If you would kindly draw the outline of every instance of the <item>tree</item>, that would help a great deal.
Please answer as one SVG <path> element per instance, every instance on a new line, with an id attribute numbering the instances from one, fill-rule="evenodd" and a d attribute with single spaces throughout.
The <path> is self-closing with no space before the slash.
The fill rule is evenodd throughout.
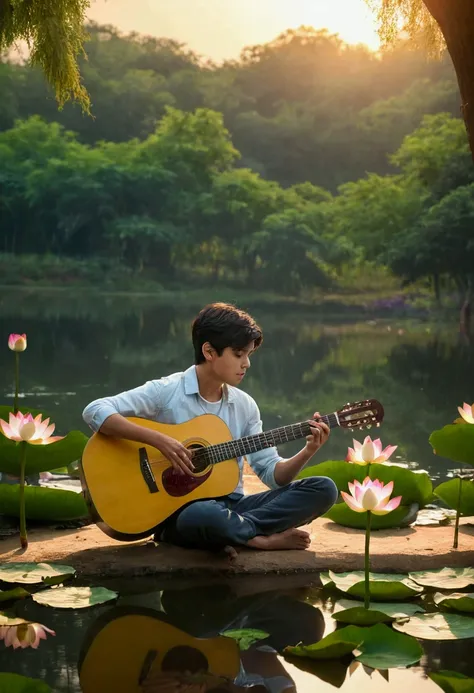
<path id="1" fill-rule="evenodd" d="M 86 38 L 86 33 L 84 28 L 86 12 L 90 4 L 89 0 L 14 0 L 0 3 L 0 52 L 6 51 L 18 41 L 23 40 L 28 43 L 30 50 L 30 63 L 41 68 L 49 82 L 54 86 L 59 104 L 62 105 L 72 97 L 80 102 L 84 110 L 89 111 L 90 104 L 88 94 L 81 82 L 77 58 L 78 54 L 83 54 L 83 44 Z"/>
<path id="2" fill-rule="evenodd" d="M 386 43 L 392 42 L 399 34 L 401 24 L 411 37 L 417 41 L 422 40 L 432 54 L 439 54 L 442 48 L 444 38 L 456 72 L 462 100 L 462 111 L 468 133 L 471 151 L 474 158 L 474 4 L 469 0 L 382 0 L 366 0 L 377 11 L 380 27 L 381 38 Z"/>

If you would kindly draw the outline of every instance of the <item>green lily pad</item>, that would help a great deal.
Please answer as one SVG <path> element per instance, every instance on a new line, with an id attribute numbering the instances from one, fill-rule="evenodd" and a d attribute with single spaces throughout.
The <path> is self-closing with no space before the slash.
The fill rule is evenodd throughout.
<path id="1" fill-rule="evenodd" d="M 344 503 L 337 503 L 323 516 L 343 526 L 358 529 L 366 529 L 367 513 L 358 513 L 352 510 Z M 402 505 L 393 511 L 385 515 L 380 516 L 372 515 L 372 521 L 371 525 L 374 530 L 400 527 L 411 511 L 410 506 Z"/>
<path id="2" fill-rule="evenodd" d="M 357 480 L 361 482 L 368 476 L 372 479 L 378 479 L 385 484 L 391 481 L 395 482 L 392 496 L 401 495 L 403 505 L 408 506 L 412 503 L 418 503 L 421 508 L 431 501 L 433 493 L 432 481 L 426 471 L 416 472 L 394 464 L 381 464 L 359 465 L 339 460 L 337 461 L 327 461 L 307 468 L 298 475 L 299 478 L 314 476 L 327 476 L 335 482 L 339 491 L 348 491 L 348 483 Z"/>
<path id="3" fill-rule="evenodd" d="M 474 693 L 474 679 L 457 672 L 446 670 L 441 670 L 441 671 L 429 673 L 429 677 L 446 693 Z"/>
<path id="4" fill-rule="evenodd" d="M 26 598 L 31 596 L 31 593 L 21 587 L 16 587 L 10 590 L 2 591 L 0 589 L 0 602 L 2 602 Z"/>
<path id="5" fill-rule="evenodd" d="M 329 634 L 316 643 L 308 645 L 289 646 L 284 649 L 284 653 L 292 656 L 305 657 L 313 659 L 338 659 L 353 652 L 361 643 L 363 639 L 362 630 L 356 626 L 351 625 L 335 631 Z"/>
<path id="6" fill-rule="evenodd" d="M 394 667 L 406 667 L 419 661 L 423 653 L 422 648 L 414 638 L 396 633 L 390 628 L 383 624 L 378 624 L 369 628 L 361 628 L 351 625 L 333 632 L 317 643 L 306 646 L 288 647 L 284 649 L 285 654 L 316 659 L 339 658 L 357 649 L 361 651 L 356 660 L 366 666 L 383 669 Z"/>
<path id="7" fill-rule="evenodd" d="M 434 587 L 445 590 L 456 589 L 463 589 L 474 583 L 474 568 L 458 568 L 446 567 L 438 570 L 433 570 L 410 572 L 409 577 L 418 584 L 427 587 Z"/>
<path id="8" fill-rule="evenodd" d="M 63 439 L 47 445 L 28 445 L 26 459 L 26 476 L 63 467 L 81 458 L 83 451 L 88 439 L 81 431 L 70 431 Z M 0 434 L 0 472 L 19 475 L 20 467 L 20 445 Z"/>
<path id="9" fill-rule="evenodd" d="M 286 654 L 284 658 L 296 668 L 317 677 L 322 681 L 329 684 L 335 688 L 341 688 L 347 677 L 348 669 L 348 658 L 338 659 L 329 659 L 325 660 L 311 659 L 303 657 L 293 656 Z"/>
<path id="10" fill-rule="evenodd" d="M 268 637 L 269 637 L 269 633 L 256 629 L 234 629 L 221 632 L 220 635 L 236 640 L 239 646 L 240 650 L 247 650 L 255 643 Z"/>
<path id="11" fill-rule="evenodd" d="M 418 585 L 408 577 L 404 575 L 377 573 L 370 573 L 369 577 L 370 585 L 371 600 L 378 601 L 397 600 L 403 600 L 408 598 L 417 596 L 423 592 L 423 588 Z M 365 591 L 365 577 L 363 571 L 358 571 L 337 574 L 331 571 L 319 575 L 323 585 L 330 588 L 335 587 L 341 591 L 357 598 L 364 599 Z"/>
<path id="12" fill-rule="evenodd" d="M 444 609 L 467 613 L 474 613 L 474 593 L 454 593 L 447 595 L 440 593 L 436 593 L 433 598 L 435 604 Z"/>
<path id="13" fill-rule="evenodd" d="M 403 667 L 403 668 L 419 662 L 423 654 L 423 649 L 415 638 L 399 633 L 395 632 L 390 628 L 383 624 L 379 624 L 365 630 L 362 644 L 358 648 L 361 652 L 356 659 L 363 664 L 375 669 L 385 669 Z"/>
<path id="14" fill-rule="evenodd" d="M 52 693 L 52 689 L 45 683 L 39 680 L 12 673 L 0 673 L 0 693 Z"/>
<path id="15" fill-rule="evenodd" d="M 474 638 L 474 618 L 455 614 L 428 613 L 417 616 L 416 614 L 407 621 L 396 621 L 392 627 L 401 632 L 420 639 L 437 640 L 453 640 L 470 638 Z"/>
<path id="16" fill-rule="evenodd" d="M 424 612 L 424 607 L 413 604 L 383 603 L 377 602 L 376 606 L 366 609 L 357 601 L 343 599 L 336 603 L 336 609 L 339 609 L 331 615 L 336 621 L 354 625 L 364 626 L 368 626 L 383 622 L 391 622 L 399 618 L 409 617 L 418 612 Z"/>
<path id="17" fill-rule="evenodd" d="M 438 455 L 460 463 L 474 464 L 474 425 L 466 424 L 451 424 L 433 432 L 428 440 L 433 447 L 433 451 Z"/>
<path id="18" fill-rule="evenodd" d="M 113 600 L 118 597 L 118 593 L 102 587 L 59 587 L 59 588 L 43 591 L 32 595 L 33 600 L 40 604 L 57 608 L 66 608 L 75 609 L 86 608 Z"/>
<path id="19" fill-rule="evenodd" d="M 17 617 L 13 614 L 10 614 L 6 612 L 0 612 L 0 626 L 13 626 L 20 625 L 25 623 L 29 623 L 29 621 L 23 618 Z"/>
<path id="20" fill-rule="evenodd" d="M 468 517 L 474 515 L 474 481 L 465 479 L 454 478 L 442 483 L 436 487 L 434 494 L 438 497 L 451 508 L 458 511 L 458 505 L 460 505 L 460 515 Z M 462 487 L 460 504 L 459 503 L 459 485 L 461 483 Z"/>
<path id="21" fill-rule="evenodd" d="M 37 584 L 42 582 L 45 578 L 57 576 L 66 576 L 75 575 L 75 569 L 70 566 L 52 563 L 9 563 L 7 564 L 0 564 L 0 580 L 10 583 Z"/>
<path id="22" fill-rule="evenodd" d="M 25 486 L 25 509 L 27 519 L 31 519 L 43 521 L 64 521 L 85 518 L 88 514 L 88 510 L 82 494 L 73 491 L 37 486 Z M 0 505 L 3 514 L 19 518 L 20 503 L 19 498 L 20 488 L 19 484 L 0 484 Z"/>

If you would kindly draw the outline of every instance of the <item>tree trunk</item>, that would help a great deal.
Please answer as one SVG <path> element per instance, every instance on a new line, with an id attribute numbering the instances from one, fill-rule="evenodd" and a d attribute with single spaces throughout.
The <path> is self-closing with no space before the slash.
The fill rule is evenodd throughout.
<path id="1" fill-rule="evenodd" d="M 456 73 L 460 90 L 462 103 L 461 107 L 468 134 L 470 148 L 474 159 L 474 3 L 470 0 L 423 0 L 427 8 L 439 25 L 445 39 Z"/>

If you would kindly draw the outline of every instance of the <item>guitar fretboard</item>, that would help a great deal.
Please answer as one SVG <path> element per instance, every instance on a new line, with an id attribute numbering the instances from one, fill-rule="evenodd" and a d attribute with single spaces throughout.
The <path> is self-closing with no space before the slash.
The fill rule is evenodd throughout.
<path id="1" fill-rule="evenodd" d="M 311 433 L 311 425 L 306 421 L 274 429 L 251 436 L 249 436 L 199 449 L 195 451 L 194 456 L 198 461 L 202 460 L 209 464 L 213 464 L 238 457 L 280 444 L 303 438 L 307 436 Z M 332 414 L 321 416 L 320 420 L 325 423 L 331 428 L 339 426 L 339 420 L 336 412 Z"/>

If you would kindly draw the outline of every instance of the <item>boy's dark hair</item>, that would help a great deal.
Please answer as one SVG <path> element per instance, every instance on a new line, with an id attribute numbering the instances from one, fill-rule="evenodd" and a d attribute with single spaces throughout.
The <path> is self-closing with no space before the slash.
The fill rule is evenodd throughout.
<path id="1" fill-rule="evenodd" d="M 253 318 L 245 312 L 229 304 L 223 303 L 213 303 L 204 307 L 195 319 L 192 326 L 192 338 L 195 354 L 195 360 L 196 366 L 206 360 L 202 352 L 202 346 L 208 341 L 220 356 L 226 347 L 236 349 L 242 349 L 246 347 L 253 341 L 256 350 L 263 341 L 262 331 Z"/>

